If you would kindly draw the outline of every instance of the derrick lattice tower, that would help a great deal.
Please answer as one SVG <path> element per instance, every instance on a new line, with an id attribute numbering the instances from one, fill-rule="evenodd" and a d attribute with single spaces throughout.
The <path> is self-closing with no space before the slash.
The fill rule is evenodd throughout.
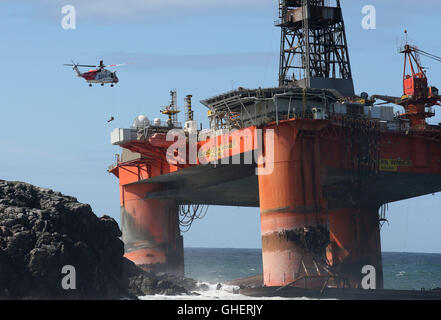
<path id="1" fill-rule="evenodd" d="M 279 19 L 275 26 L 281 27 L 281 44 L 279 74 L 279 87 L 298 86 L 304 88 L 321 88 L 336 89 L 345 95 L 352 95 L 354 90 L 346 36 L 344 22 L 339 0 L 279 0 Z"/>

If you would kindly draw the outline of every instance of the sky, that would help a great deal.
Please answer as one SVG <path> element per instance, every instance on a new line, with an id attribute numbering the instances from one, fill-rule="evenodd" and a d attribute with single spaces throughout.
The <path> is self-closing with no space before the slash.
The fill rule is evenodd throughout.
<path id="1" fill-rule="evenodd" d="M 280 31 L 273 25 L 278 16 L 276 0 L 156 0 L 0 0 L 0 23 L 2 38 L 0 42 L 1 73 L 0 82 L 0 179 L 22 181 L 49 188 L 77 197 L 79 201 L 89 203 L 97 215 L 107 214 L 119 221 L 119 192 L 117 179 L 106 171 L 121 150 L 110 144 L 110 132 L 116 127 L 129 127 L 137 115 L 143 114 L 151 118 L 160 117 L 159 108 L 169 102 L 169 90 L 177 88 L 180 107 L 184 105 L 184 95 L 193 94 L 195 117 L 207 128 L 206 109 L 198 101 L 240 86 L 249 88 L 277 86 Z M 425 51 L 441 55 L 440 19 L 441 2 L 436 0 L 342 0 L 342 2 L 356 93 L 401 95 L 403 58 L 398 52 L 406 28 L 409 33 L 409 39 Z M 441 253 L 440 213 L 441 193 L 389 204 L 388 222 L 381 230 L 383 251 Z M 184 246 L 191 247 L 260 248 L 259 208 L 232 208 L 211 206 L 205 219 L 196 221 L 190 231 L 184 234 Z M 96 86 L 91 88 L 63 64 L 73 61 L 85 64 L 97 64 L 101 58 L 107 64 L 132 63 L 117 69 L 120 82 L 115 88 Z M 61 24 L 63 17 L 61 10 L 64 5 L 73 5 L 76 9 L 76 30 L 64 30 Z M 441 63 L 422 58 L 427 69 L 430 83 L 441 88 Z M 376 30 L 362 29 L 362 7 L 371 4 L 376 8 Z M 441 119 L 438 115 L 428 122 L 439 123 Z M 112 115 L 116 121 L 106 123 Z"/>

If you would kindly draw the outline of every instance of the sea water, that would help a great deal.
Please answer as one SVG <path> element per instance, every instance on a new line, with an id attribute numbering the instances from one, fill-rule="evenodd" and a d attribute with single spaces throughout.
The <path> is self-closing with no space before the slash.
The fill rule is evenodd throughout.
<path id="1" fill-rule="evenodd" d="M 238 300 L 251 298 L 236 293 L 237 287 L 224 284 L 230 280 L 262 274 L 262 258 L 260 249 L 227 249 L 205 248 L 185 248 L 185 275 L 196 280 L 201 284 L 206 284 L 208 289 L 196 291 L 199 295 L 195 296 L 160 296 L 162 295 L 140 297 L 144 299 L 221 299 L 225 300 L 232 299 Z M 417 253 L 405 253 L 383 252 L 384 289 L 414 290 L 441 288 L 441 254 Z M 279 298 L 265 298 L 269 299 L 281 299 Z M 221 289 L 216 285 L 221 284 Z"/>

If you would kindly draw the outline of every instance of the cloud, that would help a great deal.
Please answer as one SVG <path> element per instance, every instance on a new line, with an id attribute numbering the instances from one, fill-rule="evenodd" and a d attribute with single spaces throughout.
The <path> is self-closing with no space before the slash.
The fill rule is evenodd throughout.
<path id="1" fill-rule="evenodd" d="M 272 52 L 235 53 L 227 54 L 199 54 L 177 55 L 151 54 L 141 53 L 134 53 L 118 52 L 106 54 L 106 59 L 113 61 L 126 61 L 134 64 L 127 67 L 142 69 L 202 69 L 207 69 L 249 67 L 264 67 L 271 61 L 278 58 L 278 52 Z"/>
<path id="2" fill-rule="evenodd" d="M 79 20 L 95 23 L 126 23 L 153 22 L 167 21 L 178 18 L 185 19 L 186 17 L 203 14 L 216 14 L 227 11 L 230 12 L 241 12 L 241 10 L 246 10 L 247 15 L 256 10 L 272 7 L 275 11 L 277 7 L 273 0 L 226 0 L 222 1 L 216 0 L 36 0 L 19 2 L 10 0 L 2 0 L 3 5 L 7 4 L 19 5 L 21 12 L 24 11 L 33 18 L 37 16 L 46 18 L 50 17 L 59 19 L 61 12 L 61 8 L 65 5 L 71 5 L 75 7 L 78 21 Z M 32 7 L 32 13 L 22 7 L 24 6 Z"/>
<path id="3" fill-rule="evenodd" d="M 141 14 L 155 13 L 160 12 L 164 15 L 168 13 L 180 12 L 182 10 L 190 10 L 219 9 L 225 8 L 230 9 L 252 6 L 257 7 L 266 5 L 273 2 L 272 1 L 264 0 L 258 0 L 254 1 L 250 0 L 243 0 L 239 1 L 235 0 L 226 0 L 222 1 L 216 0 L 123 0 L 96 0 L 92 1 L 88 0 L 72 0 L 72 5 L 76 6 L 87 14 L 91 15 L 95 14 L 99 15 L 102 14 L 115 17 L 123 17 Z M 49 3 L 49 0 L 44 1 Z"/>
<path id="4" fill-rule="evenodd" d="M 2 16 L 14 17 L 24 13 L 32 19 L 38 18 L 42 20 L 50 18 L 60 20 L 61 8 L 65 5 L 72 5 L 76 8 L 78 20 L 97 24 L 106 23 L 116 24 L 121 23 L 166 23 L 172 20 L 180 22 L 186 21 L 190 18 L 226 14 L 234 14 L 252 17 L 258 13 L 267 15 L 269 11 L 277 16 L 278 6 L 277 0 L 149 0 L 20 0 L 1 0 L 0 5 L 19 7 L 20 14 L 0 12 Z M 342 5 L 346 20 L 354 18 L 361 21 L 361 8 L 365 5 L 374 5 L 377 9 L 378 16 L 387 15 L 387 19 L 378 22 L 388 26 L 389 20 L 396 21 L 398 16 L 403 21 L 413 21 L 418 17 L 437 16 L 441 7 L 441 2 L 437 0 L 417 0 L 418 4 L 413 0 L 343 0 Z M 347 15 L 350 11 L 354 17 Z"/>

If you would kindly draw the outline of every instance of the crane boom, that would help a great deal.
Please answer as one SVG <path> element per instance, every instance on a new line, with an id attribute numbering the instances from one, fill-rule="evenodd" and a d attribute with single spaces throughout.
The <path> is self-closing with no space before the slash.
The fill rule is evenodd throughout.
<path id="1" fill-rule="evenodd" d="M 441 62 L 441 57 L 437 56 L 432 54 L 419 49 L 416 47 L 412 47 L 415 52 L 426 57 L 433 59 L 433 60 Z"/>
<path id="2" fill-rule="evenodd" d="M 382 95 L 376 95 L 372 97 L 391 103 L 400 105 L 405 109 L 405 113 L 401 114 L 399 118 L 410 120 L 411 128 L 418 130 L 424 130 L 427 124 L 426 119 L 434 116 L 435 114 L 430 107 L 437 105 L 441 105 L 441 97 L 437 88 L 428 85 L 428 79 L 426 73 L 419 60 L 419 55 L 441 62 L 441 57 L 435 55 L 419 49 L 406 43 L 401 51 L 404 55 L 403 90 L 403 96 L 400 98 L 391 97 Z"/>

